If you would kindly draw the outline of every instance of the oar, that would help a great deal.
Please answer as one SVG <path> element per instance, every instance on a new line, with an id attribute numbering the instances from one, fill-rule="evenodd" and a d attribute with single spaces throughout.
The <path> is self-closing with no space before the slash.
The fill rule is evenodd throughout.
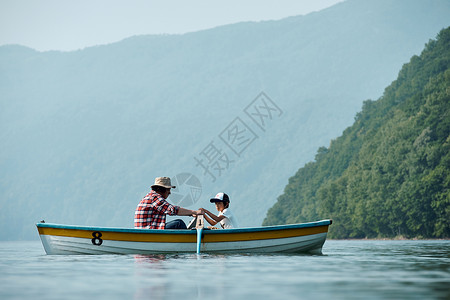
<path id="1" fill-rule="evenodd" d="M 201 244 L 202 233 L 204 226 L 204 224 L 203 215 L 197 215 L 196 227 L 197 233 L 197 254 L 200 254 Z"/>

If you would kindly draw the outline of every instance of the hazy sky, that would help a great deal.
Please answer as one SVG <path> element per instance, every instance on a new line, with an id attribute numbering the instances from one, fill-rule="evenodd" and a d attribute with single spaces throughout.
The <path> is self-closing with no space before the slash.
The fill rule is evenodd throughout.
<path id="1" fill-rule="evenodd" d="M 52 50 L 60 50 L 69 51 L 95 45 L 112 43 L 134 35 L 170 33 L 184 33 L 245 21 L 275 20 L 296 15 L 302 15 L 331 6 L 344 0 L 226 0 L 222 1 L 206 0 L 163 0 L 159 1 L 145 0 L 0 0 L 0 45 L 11 44 L 18 44 L 30 47 L 41 51 Z"/>

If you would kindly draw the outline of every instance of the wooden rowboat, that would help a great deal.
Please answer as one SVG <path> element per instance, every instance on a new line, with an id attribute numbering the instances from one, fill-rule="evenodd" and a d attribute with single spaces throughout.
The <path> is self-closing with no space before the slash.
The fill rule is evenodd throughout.
<path id="1" fill-rule="evenodd" d="M 321 254 L 331 220 L 324 220 L 308 223 L 250 228 L 211 230 L 202 230 L 198 249 L 197 246 L 198 239 L 196 230 L 171 230 L 137 229 L 80 226 L 43 223 L 36 224 L 42 243 L 47 254 L 149 254 L 191 252 L 195 253 L 199 248 L 201 252 L 210 253 L 303 253 Z"/>

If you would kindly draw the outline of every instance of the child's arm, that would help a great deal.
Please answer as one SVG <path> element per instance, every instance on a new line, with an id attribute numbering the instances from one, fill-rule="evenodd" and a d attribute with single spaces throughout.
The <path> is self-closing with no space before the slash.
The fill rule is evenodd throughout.
<path id="1" fill-rule="evenodd" d="M 216 222 L 210 218 L 208 216 L 206 210 L 203 212 L 205 212 L 204 217 L 207 222 L 213 226 L 217 224 L 217 222 Z"/>
<path id="2" fill-rule="evenodd" d="M 209 223 L 214 226 L 215 225 L 223 219 L 226 217 L 222 215 L 221 216 L 217 216 L 209 211 L 205 209 L 201 209 L 205 212 L 204 217 L 207 221 Z"/>

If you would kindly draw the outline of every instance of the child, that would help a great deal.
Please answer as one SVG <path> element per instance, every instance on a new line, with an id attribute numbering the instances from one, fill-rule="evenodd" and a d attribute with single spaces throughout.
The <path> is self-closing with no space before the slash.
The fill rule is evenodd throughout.
<path id="1" fill-rule="evenodd" d="M 204 211 L 204 217 L 208 223 L 214 226 L 219 222 L 223 229 L 228 229 L 240 227 L 239 226 L 236 219 L 229 208 L 230 201 L 228 195 L 224 193 L 218 193 L 214 198 L 210 199 L 210 203 L 215 203 L 217 211 L 219 211 L 218 216 L 205 209 L 200 209 Z M 210 227 L 210 229 L 218 229 L 215 227 Z"/>

